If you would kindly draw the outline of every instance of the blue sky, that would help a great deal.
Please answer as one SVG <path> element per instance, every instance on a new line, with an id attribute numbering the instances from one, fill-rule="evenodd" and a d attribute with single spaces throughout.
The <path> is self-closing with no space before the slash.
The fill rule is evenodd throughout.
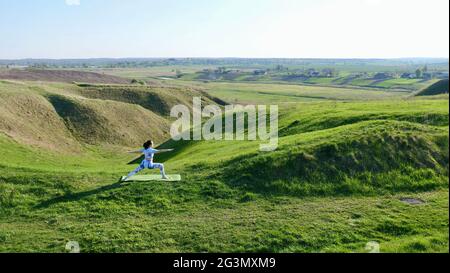
<path id="1" fill-rule="evenodd" d="M 310 58 L 379 58 L 418 57 L 449 57 L 449 0 L 443 0 L 163 0 L 0 0 L 0 59 L 31 58 L 153 57 L 287 57 Z"/>

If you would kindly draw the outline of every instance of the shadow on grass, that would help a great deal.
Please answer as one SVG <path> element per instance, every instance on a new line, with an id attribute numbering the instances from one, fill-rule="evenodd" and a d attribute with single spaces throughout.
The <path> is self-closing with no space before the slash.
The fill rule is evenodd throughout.
<path id="1" fill-rule="evenodd" d="M 60 203 L 64 203 L 78 201 L 87 197 L 98 194 L 102 192 L 113 190 L 120 187 L 125 184 L 117 182 L 116 183 L 109 185 L 102 186 L 102 187 L 83 192 L 74 193 L 66 194 L 66 195 L 50 199 L 39 204 L 34 207 L 36 209 L 40 209 L 47 208 L 53 205 Z"/>

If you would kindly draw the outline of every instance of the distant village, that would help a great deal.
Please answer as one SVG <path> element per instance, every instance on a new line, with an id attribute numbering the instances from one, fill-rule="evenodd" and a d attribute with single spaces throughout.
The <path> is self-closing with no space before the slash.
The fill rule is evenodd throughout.
<path id="1" fill-rule="evenodd" d="M 288 79 L 307 80 L 311 78 L 336 78 L 340 76 L 339 70 L 332 68 L 314 69 L 316 68 L 290 70 L 290 69 L 280 65 L 279 65 L 272 69 L 228 69 L 225 67 L 219 67 L 216 69 L 205 69 L 198 73 L 199 75 L 198 79 L 211 80 L 216 80 L 220 79 L 227 80 L 235 79 L 241 76 L 247 76 L 251 79 L 253 77 L 273 77 L 282 76 L 284 80 Z M 381 81 L 392 79 L 419 79 L 423 80 L 440 79 L 449 79 L 449 72 L 437 71 L 430 71 L 426 65 L 414 71 L 397 73 L 395 72 L 376 72 L 372 73 L 364 72 L 355 73 L 345 76 L 355 79 L 359 78 L 364 79 L 371 79 Z M 178 73 L 181 78 L 182 73 Z"/>

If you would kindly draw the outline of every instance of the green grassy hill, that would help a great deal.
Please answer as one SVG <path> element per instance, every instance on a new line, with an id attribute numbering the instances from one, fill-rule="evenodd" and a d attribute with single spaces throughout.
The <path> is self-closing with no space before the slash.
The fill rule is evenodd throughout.
<path id="1" fill-rule="evenodd" d="M 258 142 L 186 142 L 178 143 L 170 141 L 161 147 L 176 147 L 179 152 L 163 159 L 177 166 L 203 166 L 212 177 L 224 181 L 231 186 L 254 192 L 272 194 L 284 194 L 302 196 L 308 195 L 360 193 L 379 193 L 387 191 L 416 190 L 445 186 L 448 175 L 448 101 L 413 100 L 409 101 L 381 102 L 335 103 L 328 102 L 290 106 L 285 106 L 281 112 L 279 149 L 272 153 L 257 152 Z M 421 180 L 420 172 L 429 169 L 434 176 Z"/>
<path id="2" fill-rule="evenodd" d="M 38 92 L 30 90 L 29 86 L 20 83 L 0 82 L 0 132 L 16 141 L 25 145 L 32 145 L 51 150 L 79 151 L 80 147 L 79 143 L 73 139 L 71 133 L 66 127 L 63 120 L 58 116 L 51 103 L 43 96 Z"/>
<path id="3" fill-rule="evenodd" d="M 396 99 L 374 101 L 294 103 L 282 105 L 280 109 L 280 148 L 273 153 L 259 152 L 259 141 L 229 142 L 165 142 L 161 147 L 175 147 L 178 151 L 155 158 L 165 163 L 169 173 L 181 173 L 183 182 L 116 183 L 117 178 L 134 168 L 125 164 L 133 158 L 123 152 L 125 148 L 148 136 L 146 129 L 155 130 L 153 123 L 166 124 L 163 107 L 152 110 L 152 103 L 134 104 L 136 97 L 150 97 L 142 88 L 132 95 L 136 87 L 116 87 L 101 92 L 105 87 L 80 87 L 62 84 L 33 85 L 16 82 L 0 82 L 2 117 L 9 117 L 9 123 L 2 122 L 0 170 L 0 251 L 63 252 L 67 240 L 78 241 L 83 252 L 321 252 L 363 252 L 367 241 L 380 241 L 382 252 L 448 252 L 448 110 L 448 98 L 434 99 Z M 34 113 L 41 113 L 34 119 L 51 121 L 48 125 L 25 123 Z M 60 152 L 59 147 L 65 140 L 79 152 Z M 21 114 L 32 107 L 20 108 L 26 97 L 31 101 L 25 105 L 37 105 L 28 117 Z M 189 101 L 190 90 L 184 99 L 180 92 L 167 102 Z M 414 198 L 425 203 L 415 206 L 403 202 L 403 198 Z M 28 142 L 40 131 L 43 145 Z M 25 124 L 13 133 L 14 124 Z"/>
<path id="4" fill-rule="evenodd" d="M 169 137 L 169 116 L 171 107 L 178 104 L 192 106 L 192 96 L 202 96 L 205 104 L 214 104 L 214 97 L 204 96 L 204 92 L 192 89 L 182 90 L 177 87 L 163 87 L 120 85 L 87 85 L 83 87 L 72 84 L 36 82 L 0 81 L 0 113 L 2 118 L 0 122 L 0 133 L 10 137 L 21 144 L 34 146 L 56 151 L 75 152 L 82 152 L 82 145 L 113 145 L 121 147 L 139 147 L 145 140 L 152 139 L 159 144 Z"/>
<path id="5" fill-rule="evenodd" d="M 116 76 L 109 75 L 102 73 L 79 71 L 69 70 L 47 69 L 28 68 L 24 69 L 0 69 L 0 79 L 27 81 L 59 82 L 64 82 L 68 83 L 77 82 L 95 83 L 102 84 L 100 83 L 117 84 L 129 84 L 130 80 Z"/>
<path id="6" fill-rule="evenodd" d="M 449 92 L 449 81 L 447 78 L 446 80 L 442 80 L 435 83 L 430 86 L 425 88 L 417 93 L 416 96 L 431 96 L 435 95 L 448 94 Z"/>
<path id="7" fill-rule="evenodd" d="M 215 104 L 213 101 L 215 98 L 208 95 L 201 90 L 192 88 L 168 87 L 145 87 L 123 86 L 89 86 L 80 90 L 82 96 L 95 99 L 100 99 L 124 102 L 124 103 L 140 105 L 144 108 L 163 116 L 169 116 L 171 108 L 175 105 L 183 104 L 192 109 L 192 98 L 195 96 L 202 96 L 204 104 Z"/>

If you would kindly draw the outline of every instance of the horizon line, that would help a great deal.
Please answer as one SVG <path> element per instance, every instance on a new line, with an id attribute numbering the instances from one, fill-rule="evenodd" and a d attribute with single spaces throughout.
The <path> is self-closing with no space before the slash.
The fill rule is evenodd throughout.
<path id="1" fill-rule="evenodd" d="M 254 60 L 261 59 L 261 60 L 268 59 L 277 59 L 284 60 L 282 59 L 303 60 L 391 60 L 414 59 L 444 59 L 449 60 L 450 57 L 425 57 L 420 57 L 84 57 L 74 58 L 70 57 L 66 58 L 31 57 L 19 58 L 0 58 L 0 61 L 14 61 L 37 60 L 97 60 L 101 59 L 110 60 L 135 59 L 141 60 L 148 59 L 146 60 L 159 59 L 256 59 Z"/>

